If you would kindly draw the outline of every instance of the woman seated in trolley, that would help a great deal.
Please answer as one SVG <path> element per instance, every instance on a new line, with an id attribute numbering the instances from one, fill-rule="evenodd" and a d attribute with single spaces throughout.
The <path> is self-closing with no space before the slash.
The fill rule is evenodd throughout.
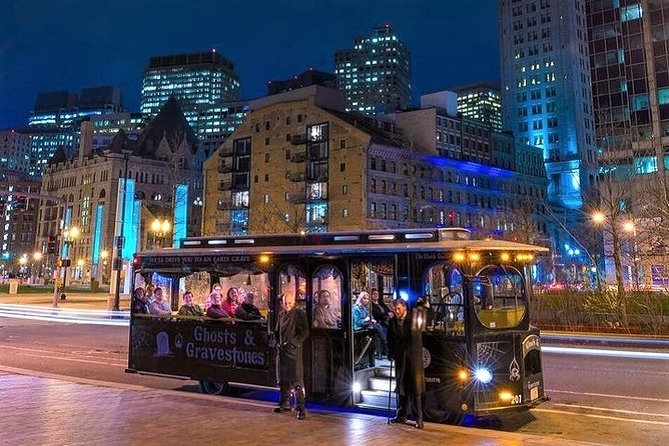
<path id="1" fill-rule="evenodd" d="M 376 333 L 376 349 L 377 355 L 381 354 L 383 350 L 383 346 L 387 345 L 387 331 L 385 327 L 371 317 L 370 308 L 370 295 L 366 292 L 362 291 L 359 295 L 353 308 L 353 328 L 355 331 L 367 329 L 373 329 Z"/>

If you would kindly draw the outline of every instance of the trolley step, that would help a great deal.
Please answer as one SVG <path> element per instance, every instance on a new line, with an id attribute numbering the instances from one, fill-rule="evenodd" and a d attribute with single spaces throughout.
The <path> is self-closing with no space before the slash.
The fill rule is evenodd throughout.
<path id="1" fill-rule="evenodd" d="M 380 377 L 370 377 L 368 380 L 368 390 L 387 391 L 394 391 L 395 385 L 394 379 L 391 379 L 387 377 Z"/>
<path id="2" fill-rule="evenodd" d="M 369 390 L 362 390 L 361 393 L 362 401 L 358 405 L 362 407 L 365 407 L 381 409 L 387 409 L 389 401 L 389 391 Z M 396 407 L 396 397 L 395 392 L 390 392 L 390 408 L 394 410 Z"/>

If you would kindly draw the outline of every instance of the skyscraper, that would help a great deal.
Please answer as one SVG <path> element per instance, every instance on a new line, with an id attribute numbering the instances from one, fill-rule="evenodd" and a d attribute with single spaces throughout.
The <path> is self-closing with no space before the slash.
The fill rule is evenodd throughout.
<path id="1" fill-rule="evenodd" d="M 581 0 L 569 1 L 545 0 L 499 0 L 503 122 L 503 129 L 514 133 L 522 142 L 542 148 L 549 182 L 548 196 L 552 204 L 568 209 L 581 209 L 588 190 L 594 187 L 596 173 L 594 128 L 586 27 L 585 1 Z"/>
<path id="2" fill-rule="evenodd" d="M 481 82 L 473 84 L 456 87 L 452 89 L 457 93 L 457 108 L 458 112 L 462 117 L 478 121 L 488 125 L 496 132 L 502 131 L 502 109 L 500 91 L 499 86 L 494 84 Z"/>
<path id="3" fill-rule="evenodd" d="M 662 165 L 664 154 L 663 146 L 669 145 L 669 4 L 665 1 L 603 2 L 599 0 L 587 0 L 588 28 L 592 74 L 593 98 L 598 137 L 613 137 L 613 133 L 630 140 L 635 158 L 631 159 L 628 153 L 610 153 L 607 161 L 626 164 L 632 161 L 637 173 L 653 173 Z"/>
<path id="4" fill-rule="evenodd" d="M 236 99 L 239 86 L 239 81 L 233 63 L 214 50 L 208 52 L 151 57 L 144 73 L 141 95 L 141 112 L 148 117 L 154 116 L 171 96 L 177 97 L 186 118 L 193 129 L 197 128 L 198 109 L 209 105 L 213 106 L 221 101 L 228 101 Z"/>
<path id="5" fill-rule="evenodd" d="M 29 128 L 28 132 L 32 137 L 32 149 L 30 171 L 30 176 L 40 176 L 45 169 L 48 161 L 59 147 L 70 153 L 78 143 L 80 121 L 90 117 L 117 113 L 122 111 L 122 94 L 120 88 L 108 86 L 83 88 L 80 94 L 67 91 L 46 92 L 38 94 L 29 121 Z"/>
<path id="6" fill-rule="evenodd" d="M 354 47 L 350 49 L 339 50 L 335 52 L 335 73 L 338 79 L 339 89 L 345 93 L 347 104 L 347 111 L 357 111 L 368 115 L 408 108 L 411 101 L 411 92 L 410 79 L 411 73 L 410 52 L 388 24 L 384 26 L 375 28 L 371 36 L 356 38 Z"/>

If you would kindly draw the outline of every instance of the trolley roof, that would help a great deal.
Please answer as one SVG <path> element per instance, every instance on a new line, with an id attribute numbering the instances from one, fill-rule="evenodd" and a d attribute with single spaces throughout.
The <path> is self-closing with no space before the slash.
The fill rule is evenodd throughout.
<path id="1" fill-rule="evenodd" d="M 548 248 L 534 245 L 495 239 L 472 239 L 470 231 L 462 228 L 438 228 L 436 229 L 412 229 L 327 233 L 291 234 L 236 237 L 232 236 L 198 237 L 186 238 L 181 241 L 181 249 L 169 248 L 144 251 L 137 254 L 139 258 L 154 257 L 165 257 L 184 258 L 194 256 L 241 256 L 295 254 L 314 255 L 365 254 L 398 252 L 457 251 L 502 251 L 535 253 L 548 252 Z"/>

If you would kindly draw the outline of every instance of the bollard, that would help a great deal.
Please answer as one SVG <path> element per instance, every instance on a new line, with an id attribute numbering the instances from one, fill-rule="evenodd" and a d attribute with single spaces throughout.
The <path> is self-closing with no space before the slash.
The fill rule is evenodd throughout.
<path id="1" fill-rule="evenodd" d="M 66 300 L 66 295 L 65 293 L 61 293 L 60 296 L 60 300 Z"/>

